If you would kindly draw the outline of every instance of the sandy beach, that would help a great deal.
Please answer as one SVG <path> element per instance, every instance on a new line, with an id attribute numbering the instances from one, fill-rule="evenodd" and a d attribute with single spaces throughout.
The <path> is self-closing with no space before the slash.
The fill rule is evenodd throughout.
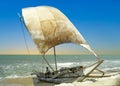
<path id="1" fill-rule="evenodd" d="M 34 86 L 33 79 L 30 77 L 26 77 L 28 78 L 7 78 L 2 80 L 0 86 Z"/>
<path id="2" fill-rule="evenodd" d="M 36 79 L 36 77 L 28 77 L 24 78 L 8 78 L 4 79 L 0 82 L 0 86 L 54 86 L 54 84 L 52 83 L 47 83 L 41 82 Z"/>
<path id="3" fill-rule="evenodd" d="M 47 83 L 41 82 L 36 79 L 36 77 L 32 77 L 20 78 L 8 78 L 4 79 L 0 82 L 0 86 L 120 86 L 120 75 L 115 75 L 117 76 L 113 76 L 105 78 L 90 79 L 83 81 L 85 82 L 81 82 L 67 83 L 63 83 L 55 85 L 56 84 L 51 83 Z"/>

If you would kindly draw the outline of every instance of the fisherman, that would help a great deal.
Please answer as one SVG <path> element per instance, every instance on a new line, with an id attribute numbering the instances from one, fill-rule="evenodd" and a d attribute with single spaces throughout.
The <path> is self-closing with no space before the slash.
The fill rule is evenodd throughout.
<path id="1" fill-rule="evenodd" d="M 81 75 L 79 76 L 84 76 L 84 70 L 83 66 L 80 66 L 78 70 L 80 70 L 79 74 Z"/>
<path id="2" fill-rule="evenodd" d="M 46 67 L 46 71 L 45 76 L 47 78 L 49 78 L 51 73 L 48 67 Z"/>

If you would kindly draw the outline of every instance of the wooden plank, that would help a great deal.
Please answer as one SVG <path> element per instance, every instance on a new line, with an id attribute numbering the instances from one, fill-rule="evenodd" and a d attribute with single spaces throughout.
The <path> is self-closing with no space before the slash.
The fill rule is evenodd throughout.
<path id="1" fill-rule="evenodd" d="M 89 73 L 86 74 L 87 74 L 81 77 L 78 77 L 74 82 L 80 82 L 82 81 L 88 76 L 103 62 L 103 60 L 100 60 L 93 65 L 97 64 L 93 69 L 90 70 Z M 97 63 L 98 63 L 98 64 Z"/>

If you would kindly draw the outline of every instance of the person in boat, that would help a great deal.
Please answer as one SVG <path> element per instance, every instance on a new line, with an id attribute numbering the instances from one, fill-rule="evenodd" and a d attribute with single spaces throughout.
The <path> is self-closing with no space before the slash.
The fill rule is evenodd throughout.
<path id="1" fill-rule="evenodd" d="M 48 67 L 46 67 L 46 71 L 45 76 L 47 78 L 49 78 L 51 73 Z"/>
<path id="2" fill-rule="evenodd" d="M 84 69 L 83 66 L 80 66 L 78 70 L 80 71 L 79 74 L 80 76 L 84 76 L 84 71 L 83 73 Z"/>

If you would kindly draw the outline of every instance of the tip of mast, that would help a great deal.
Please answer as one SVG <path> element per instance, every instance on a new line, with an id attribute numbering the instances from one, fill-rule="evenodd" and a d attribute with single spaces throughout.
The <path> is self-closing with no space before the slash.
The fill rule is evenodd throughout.
<path id="1" fill-rule="evenodd" d="M 91 52 L 92 52 L 97 59 L 97 60 L 101 60 L 101 58 L 99 58 L 97 54 L 92 50 Z"/>
<path id="2" fill-rule="evenodd" d="M 18 14 L 17 12 L 17 14 L 19 18 L 20 22 L 22 22 L 22 17 L 19 12 Z"/>

